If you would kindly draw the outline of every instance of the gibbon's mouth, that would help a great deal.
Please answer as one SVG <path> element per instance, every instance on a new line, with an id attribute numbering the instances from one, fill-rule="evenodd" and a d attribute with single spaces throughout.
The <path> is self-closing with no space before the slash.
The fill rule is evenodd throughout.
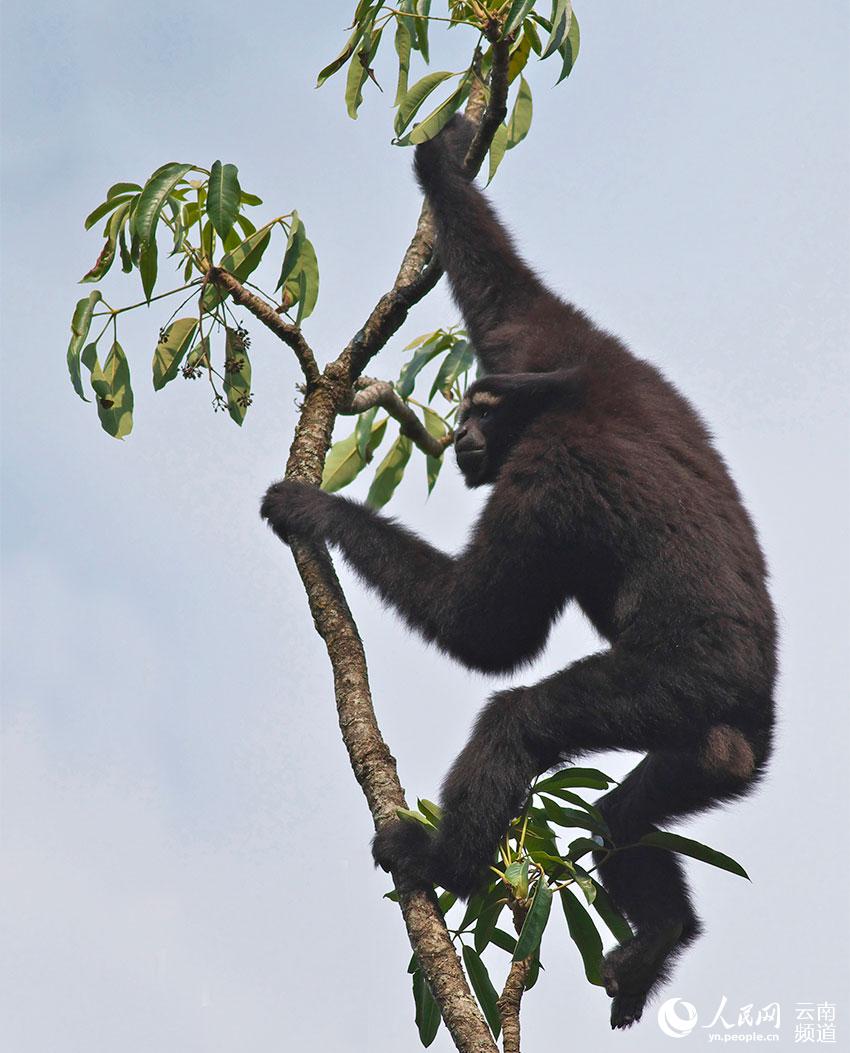
<path id="1" fill-rule="evenodd" d="M 456 459 L 459 467 L 464 474 L 473 473 L 477 471 L 483 464 L 485 460 L 485 451 L 482 449 L 469 449 L 467 450 L 456 450 Z"/>

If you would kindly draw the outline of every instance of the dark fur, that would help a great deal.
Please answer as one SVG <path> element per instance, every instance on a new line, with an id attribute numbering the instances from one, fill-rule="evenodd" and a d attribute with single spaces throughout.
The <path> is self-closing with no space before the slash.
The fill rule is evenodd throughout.
<path id="1" fill-rule="evenodd" d="M 436 840 L 409 824 L 387 823 L 375 837 L 374 856 L 404 888 L 434 883 L 467 896 L 484 878 L 498 840 L 525 800 L 532 779 L 558 762 L 592 750 L 647 751 L 645 759 L 599 803 L 618 843 L 631 843 L 658 825 L 744 794 L 758 778 L 770 753 L 775 672 L 775 623 L 761 551 L 734 484 L 697 413 L 661 374 L 548 290 L 522 261 L 482 194 L 460 176 L 457 164 L 470 130 L 457 120 L 442 137 L 417 148 L 416 170 L 437 218 L 440 255 L 485 371 L 497 373 L 474 384 L 458 430 L 459 462 L 469 485 L 494 484 L 466 548 L 456 556 L 445 555 L 399 525 L 362 505 L 294 483 L 279 483 L 267 493 L 262 512 L 284 541 L 292 534 L 330 542 L 407 623 L 468 667 L 496 673 L 517 669 L 541 652 L 553 623 L 569 601 L 577 603 L 610 646 L 531 687 L 499 691 L 487 705 L 443 786 L 444 818 Z M 631 850 L 602 865 L 600 876 L 637 931 L 635 939 L 608 955 L 603 970 L 612 1005 L 612 1027 L 625 1027 L 639 1019 L 648 995 L 700 928 L 677 857 L 648 848 Z"/>

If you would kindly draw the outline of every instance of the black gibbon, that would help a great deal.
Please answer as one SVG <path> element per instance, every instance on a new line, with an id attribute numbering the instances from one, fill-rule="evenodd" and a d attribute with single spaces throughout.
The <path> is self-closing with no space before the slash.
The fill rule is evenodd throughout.
<path id="1" fill-rule="evenodd" d="M 420 634 L 469 668 L 500 674 L 517 669 L 541 653 L 552 625 L 568 603 L 575 601 L 609 646 L 534 685 L 497 692 L 488 702 L 442 787 L 443 817 L 437 838 L 398 820 L 384 824 L 373 840 L 374 859 L 405 889 L 437 885 L 468 897 L 486 878 L 498 841 L 525 802 L 533 779 L 549 768 L 590 751 L 627 750 L 647 753 L 634 770 L 598 803 L 618 844 L 632 844 L 658 825 L 747 793 L 762 772 L 771 749 L 777 634 L 762 553 L 734 483 L 694 408 L 660 373 L 547 289 L 521 258 L 482 193 L 460 173 L 472 127 L 457 117 L 439 137 L 416 148 L 416 172 L 436 219 L 439 254 L 485 375 L 468 388 L 454 437 L 458 464 L 468 486 L 493 486 L 466 546 L 455 556 L 444 554 L 398 524 L 360 504 L 295 482 L 277 483 L 266 494 L 261 512 L 284 541 L 294 535 L 335 545 L 358 574 Z M 648 996 L 700 929 L 679 860 L 671 853 L 645 846 L 614 855 L 598 871 L 615 904 L 630 920 L 637 935 L 608 954 L 602 966 L 615 1028 L 639 1020 Z"/>

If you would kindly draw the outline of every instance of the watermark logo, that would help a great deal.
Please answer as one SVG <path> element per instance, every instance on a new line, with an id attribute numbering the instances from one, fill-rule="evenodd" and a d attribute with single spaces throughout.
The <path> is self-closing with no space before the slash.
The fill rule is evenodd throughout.
<path id="1" fill-rule="evenodd" d="M 683 1038 L 690 1034 L 696 1026 L 698 1017 L 697 1011 L 694 1005 L 677 997 L 666 1000 L 658 1009 L 658 1023 L 662 1032 L 670 1038 Z"/>
<path id="2" fill-rule="evenodd" d="M 670 998 L 659 1007 L 657 1015 L 658 1025 L 663 1035 L 675 1039 L 686 1038 L 694 1034 L 711 1044 L 780 1042 L 782 1015 L 782 1009 L 778 1001 L 759 1006 L 751 1002 L 736 1007 L 730 1006 L 727 996 L 723 994 L 714 1012 L 704 1010 L 702 1018 L 706 1023 L 698 1023 L 700 1015 L 695 1005 L 678 997 Z M 795 1016 L 793 1038 L 794 1044 L 822 1044 L 837 1045 L 836 1004 L 825 1002 L 796 1002 L 793 1011 Z"/>

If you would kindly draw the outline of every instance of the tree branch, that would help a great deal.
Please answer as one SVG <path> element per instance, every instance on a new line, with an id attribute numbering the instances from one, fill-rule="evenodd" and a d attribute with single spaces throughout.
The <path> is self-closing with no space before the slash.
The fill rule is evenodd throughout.
<path id="1" fill-rule="evenodd" d="M 294 341 L 290 326 L 267 318 L 268 305 L 241 289 L 239 301 L 295 349 L 309 383 L 287 463 L 286 475 L 318 486 L 337 414 L 353 403 L 352 387 L 368 363 L 404 322 L 410 309 L 435 286 L 443 271 L 434 257 L 434 222 L 425 204 L 391 290 L 380 299 L 361 328 L 336 359 L 318 375 L 312 351 Z M 376 827 L 395 817 L 397 808 L 407 806 L 393 757 L 383 739 L 374 712 L 363 645 L 327 551 L 295 541 L 291 548 L 307 594 L 315 626 L 325 642 L 333 672 L 339 724 L 354 774 L 365 795 Z M 471 990 L 436 902 L 431 895 L 419 892 L 399 896 L 399 903 L 411 944 L 459 1053 L 499 1053 Z M 507 48 L 494 49 L 490 98 L 481 121 L 488 121 L 488 111 L 504 113 L 504 87 L 506 91 Z M 480 166 L 496 127 L 490 120 L 487 133 L 481 136 Z M 236 298 L 230 275 L 219 272 L 223 286 Z"/>
<path id="2" fill-rule="evenodd" d="M 356 383 L 357 391 L 351 400 L 349 406 L 339 411 L 347 415 L 358 414 L 379 405 L 400 424 L 402 433 L 427 455 L 439 458 L 453 441 L 453 433 L 450 429 L 442 438 L 432 436 L 411 406 L 400 397 L 390 382 L 371 378 L 361 377 Z"/>
<path id="3" fill-rule="evenodd" d="M 319 371 L 313 352 L 299 327 L 286 322 L 279 316 L 271 305 L 245 288 L 232 274 L 220 268 L 211 268 L 208 274 L 208 279 L 231 295 L 235 303 L 247 309 L 282 340 L 292 348 L 300 364 L 308 386 L 314 385 L 319 379 Z"/>

